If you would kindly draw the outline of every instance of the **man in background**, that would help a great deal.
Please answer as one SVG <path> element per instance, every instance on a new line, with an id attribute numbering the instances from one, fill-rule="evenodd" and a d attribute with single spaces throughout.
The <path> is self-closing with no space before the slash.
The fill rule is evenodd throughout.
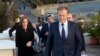
<path id="1" fill-rule="evenodd" d="M 54 21 L 54 16 L 50 15 L 48 15 L 47 18 L 47 23 L 43 25 L 41 32 L 42 42 L 43 44 L 44 42 L 44 46 L 45 46 L 48 35 L 50 26 Z"/>

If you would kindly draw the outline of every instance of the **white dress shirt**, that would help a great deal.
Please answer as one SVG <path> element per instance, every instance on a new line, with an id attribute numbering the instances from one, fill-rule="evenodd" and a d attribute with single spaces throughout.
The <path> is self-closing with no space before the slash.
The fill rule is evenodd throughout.
<path id="1" fill-rule="evenodd" d="M 39 43 L 39 38 L 38 34 L 34 31 L 34 38 L 36 41 L 36 43 Z"/>
<path id="2" fill-rule="evenodd" d="M 63 25 L 64 27 L 66 39 L 68 35 L 68 23 L 67 19 L 65 23 L 63 23 L 65 25 Z M 62 35 L 62 24 L 60 21 L 59 23 L 59 30 L 61 37 Z"/>

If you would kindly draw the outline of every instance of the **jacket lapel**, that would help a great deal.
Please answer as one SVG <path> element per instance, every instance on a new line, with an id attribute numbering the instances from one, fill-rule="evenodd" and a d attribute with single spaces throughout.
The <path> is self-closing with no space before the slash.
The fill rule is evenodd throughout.
<path id="1" fill-rule="evenodd" d="M 56 29 L 54 29 L 58 32 L 57 33 L 60 37 L 61 39 L 61 35 L 59 29 L 59 22 L 57 22 L 56 25 Z"/>
<path id="2" fill-rule="evenodd" d="M 71 28 L 71 23 L 72 22 L 68 21 L 68 27 L 67 25 L 68 29 L 68 32 L 67 39 L 70 35 L 72 26 Z M 56 29 L 57 33 L 60 37 L 61 39 L 61 35 L 59 29 L 59 22 L 57 22 L 55 26 L 56 26 L 55 31 Z"/>

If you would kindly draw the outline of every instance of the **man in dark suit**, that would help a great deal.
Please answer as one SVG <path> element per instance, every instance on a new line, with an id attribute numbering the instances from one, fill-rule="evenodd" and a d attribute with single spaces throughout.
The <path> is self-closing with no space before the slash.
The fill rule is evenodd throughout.
<path id="1" fill-rule="evenodd" d="M 68 14 L 68 8 L 63 6 L 62 6 L 58 8 L 57 11 L 59 19 L 59 21 L 52 24 L 51 25 L 49 31 L 49 35 L 46 43 L 45 54 L 43 55 L 47 56 L 51 56 L 52 53 L 52 56 L 81 56 L 82 45 L 83 45 L 81 30 L 79 29 L 79 25 L 77 23 L 70 21 L 67 20 Z"/>
<path id="2" fill-rule="evenodd" d="M 83 31 L 81 25 L 79 26 L 81 31 L 83 43 L 82 49 L 82 53 L 85 53 L 86 51 L 85 46 L 85 42 L 83 34 Z M 75 22 L 75 15 L 71 14 L 68 15 L 68 20 L 71 21 Z"/>
<path id="3" fill-rule="evenodd" d="M 81 26 L 81 24 L 79 27 L 81 31 L 82 40 L 83 42 L 82 49 L 81 53 L 83 54 L 86 53 L 85 41 L 83 34 L 83 30 Z"/>
<path id="4" fill-rule="evenodd" d="M 52 15 L 48 15 L 47 18 L 47 23 L 43 25 L 42 29 L 41 30 L 42 43 L 44 43 L 44 47 L 47 39 L 49 28 L 50 28 L 50 24 L 54 22 L 54 17 Z"/>

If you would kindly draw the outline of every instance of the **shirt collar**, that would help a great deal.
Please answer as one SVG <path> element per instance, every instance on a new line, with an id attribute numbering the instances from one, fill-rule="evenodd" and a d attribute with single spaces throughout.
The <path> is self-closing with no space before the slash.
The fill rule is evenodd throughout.
<path id="1" fill-rule="evenodd" d="M 67 25 L 68 23 L 68 21 L 67 20 L 62 24 Z M 61 21 L 60 23 L 59 21 L 59 25 L 62 25 Z"/>

